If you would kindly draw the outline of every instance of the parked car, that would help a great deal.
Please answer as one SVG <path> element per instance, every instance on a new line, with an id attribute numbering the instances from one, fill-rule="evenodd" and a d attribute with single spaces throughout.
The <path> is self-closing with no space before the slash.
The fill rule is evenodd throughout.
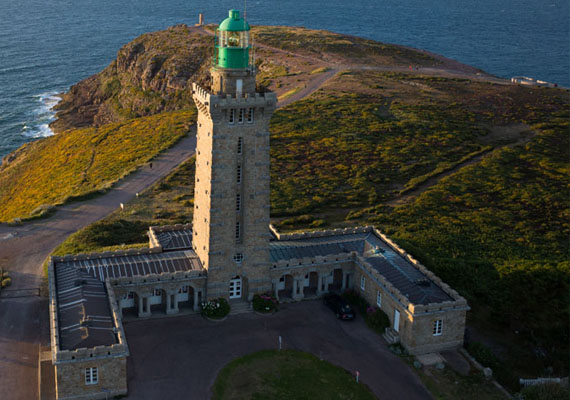
<path id="1" fill-rule="evenodd" d="M 324 297 L 324 301 L 327 306 L 332 309 L 335 314 L 337 318 L 344 320 L 350 320 L 354 319 L 355 315 L 354 311 L 348 302 L 341 297 L 337 294 L 329 294 Z"/>

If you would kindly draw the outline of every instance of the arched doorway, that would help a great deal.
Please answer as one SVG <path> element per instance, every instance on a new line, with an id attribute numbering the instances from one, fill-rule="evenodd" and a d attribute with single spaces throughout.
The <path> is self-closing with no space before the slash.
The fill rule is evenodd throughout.
<path id="1" fill-rule="evenodd" d="M 317 292 L 318 284 L 318 273 L 316 272 L 310 272 L 305 280 L 306 281 L 306 285 L 304 289 L 304 291 L 305 297 L 310 296 L 316 296 Z"/>
<path id="2" fill-rule="evenodd" d="M 292 276 L 287 274 L 288 275 L 282 275 L 277 283 L 278 295 L 280 299 L 285 298 L 290 299 L 288 298 L 292 298 L 293 282 L 293 278 Z"/>
<path id="3" fill-rule="evenodd" d="M 343 270 L 341 269 L 335 269 L 333 272 L 333 281 L 329 288 L 330 291 L 335 291 L 340 292 L 342 288 L 343 278 Z"/>
<path id="4" fill-rule="evenodd" d="M 229 298 L 232 299 L 237 299 L 242 297 L 243 288 L 242 287 L 242 280 L 240 276 L 237 276 L 230 280 L 229 291 Z"/>

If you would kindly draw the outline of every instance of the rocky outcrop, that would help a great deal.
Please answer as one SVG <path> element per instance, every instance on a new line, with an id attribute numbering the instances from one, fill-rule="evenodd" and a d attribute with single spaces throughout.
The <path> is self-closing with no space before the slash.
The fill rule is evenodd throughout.
<path id="1" fill-rule="evenodd" d="M 104 124 L 193 106 L 190 81 L 202 82 L 207 80 L 209 64 L 207 60 L 211 54 L 212 37 L 197 28 L 180 25 L 162 31 L 145 34 L 122 47 L 119 51 L 116 59 L 104 70 L 72 86 L 68 92 L 62 95 L 62 101 L 56 106 L 57 118 L 51 127 L 57 132 L 69 129 Z"/>

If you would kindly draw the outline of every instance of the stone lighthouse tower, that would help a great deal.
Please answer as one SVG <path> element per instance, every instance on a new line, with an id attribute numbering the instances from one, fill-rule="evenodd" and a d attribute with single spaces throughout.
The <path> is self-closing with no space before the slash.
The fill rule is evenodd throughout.
<path id="1" fill-rule="evenodd" d="M 237 11 L 230 9 L 229 16 L 219 26 L 216 37 L 216 54 L 211 72 L 212 79 L 210 89 L 193 84 L 193 97 L 198 109 L 195 189 L 193 227 L 193 247 L 208 273 L 207 298 L 226 297 L 233 299 L 244 298 L 251 299 L 255 293 L 271 290 L 271 283 L 267 273 L 269 266 L 269 214 L 270 210 L 269 189 L 269 121 L 276 106 L 277 99 L 274 93 L 258 93 L 256 89 L 255 70 L 250 60 L 250 27 Z"/>

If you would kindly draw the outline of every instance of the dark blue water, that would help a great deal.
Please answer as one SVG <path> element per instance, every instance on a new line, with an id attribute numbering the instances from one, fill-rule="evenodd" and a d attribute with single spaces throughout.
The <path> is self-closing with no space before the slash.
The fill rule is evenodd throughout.
<path id="1" fill-rule="evenodd" d="M 350 1 L 332 0 L 279 0 L 251 1 L 247 5 L 249 23 L 254 24 L 279 25 L 299 25 L 311 28 L 326 29 L 429 50 L 480 68 L 501 77 L 524 75 L 570 87 L 569 14 L 569 0 L 354 0 Z M 243 9 L 244 1 L 145 0 L 0 0 L 0 157 L 35 138 L 52 134 L 47 125 L 53 117 L 50 107 L 58 100 L 52 95 L 66 90 L 70 85 L 99 71 L 114 59 L 119 48 L 142 33 L 162 29 L 178 23 L 195 24 L 199 12 L 204 13 L 206 22 L 220 22 L 231 8 Z"/>

